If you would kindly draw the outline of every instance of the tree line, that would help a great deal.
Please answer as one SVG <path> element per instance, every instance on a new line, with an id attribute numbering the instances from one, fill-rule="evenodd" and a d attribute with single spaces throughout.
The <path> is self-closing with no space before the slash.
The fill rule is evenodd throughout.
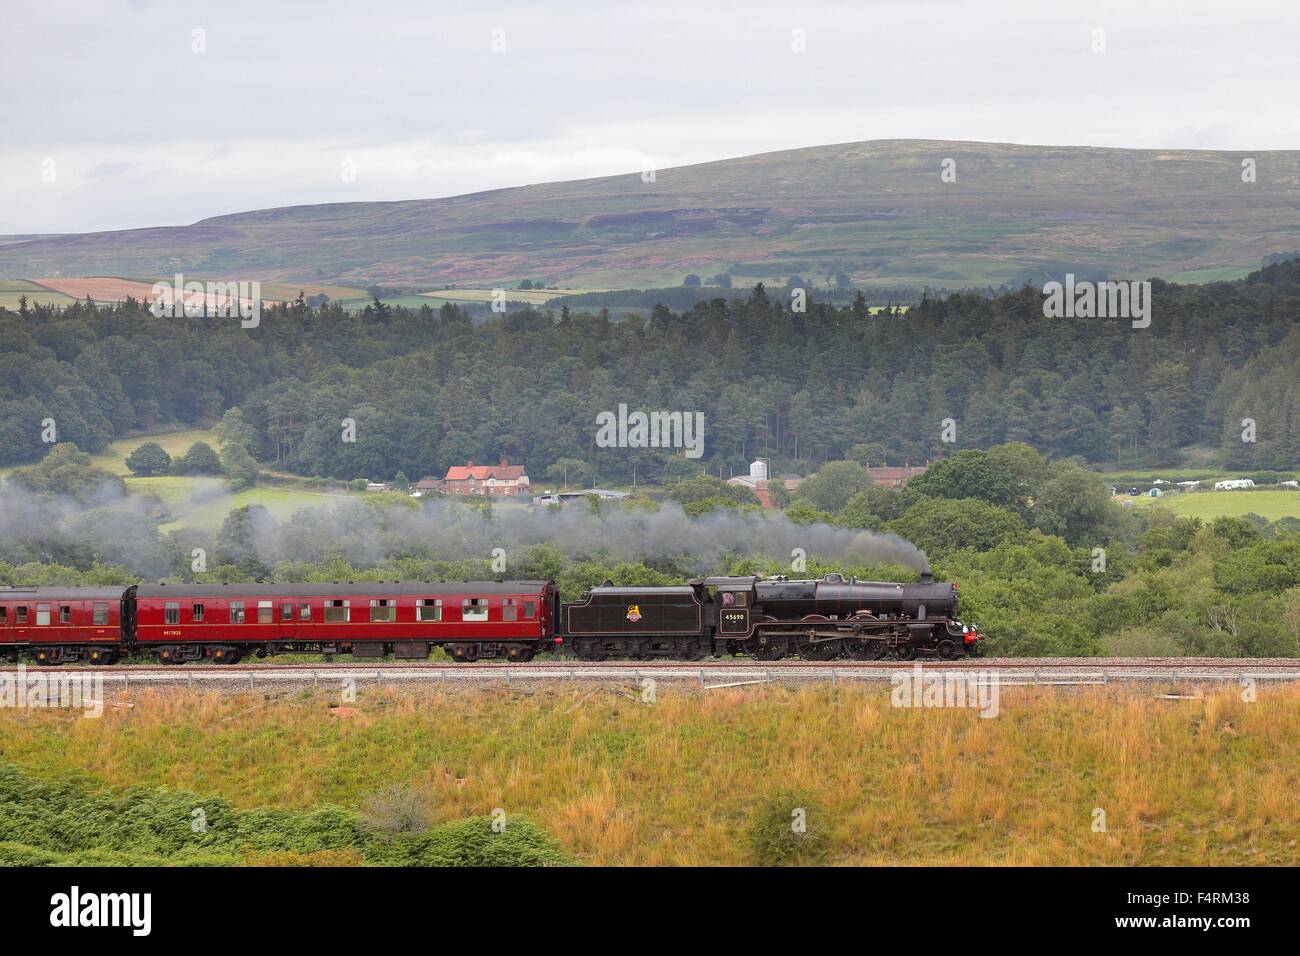
<path id="1" fill-rule="evenodd" d="M 875 315 L 856 305 L 810 300 L 806 312 L 792 311 L 789 297 L 761 286 L 730 298 L 715 297 L 680 312 L 658 305 L 646 316 L 525 308 L 477 322 L 454 304 L 411 311 L 377 301 L 358 313 L 298 302 L 267 309 L 255 330 L 218 318 L 157 319 L 139 302 L 0 310 L 0 465 L 35 461 L 51 447 L 43 423 L 53 422 L 59 438 L 94 453 L 119 436 L 170 425 L 209 425 L 234 412 L 240 444 L 255 460 L 301 475 L 343 479 L 438 475 L 452 464 L 510 459 L 543 476 L 559 462 L 581 462 L 594 482 L 671 482 L 700 473 L 744 473 L 754 456 L 771 458 L 774 471 L 810 472 L 827 461 L 856 457 L 872 465 L 914 463 L 1007 442 L 1026 442 L 1053 459 L 1071 457 L 1135 468 L 1175 464 L 1188 445 L 1215 446 L 1226 465 L 1260 469 L 1291 468 L 1300 456 L 1300 262 L 1272 264 L 1240 281 L 1189 287 L 1154 281 L 1152 327 L 1136 331 L 1123 319 L 1046 319 L 1040 292 L 1029 286 L 1000 295 L 956 294 Z M 596 443 L 596 415 L 622 403 L 633 409 L 702 411 L 706 422 L 704 455 L 697 462 L 658 448 L 601 448 Z"/>

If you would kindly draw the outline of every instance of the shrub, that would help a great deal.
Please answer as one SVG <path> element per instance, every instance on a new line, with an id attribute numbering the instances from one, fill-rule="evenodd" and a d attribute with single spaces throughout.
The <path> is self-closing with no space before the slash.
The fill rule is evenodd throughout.
<path id="1" fill-rule="evenodd" d="M 383 839 L 390 839 L 397 834 L 424 831 L 433 824 L 434 795 L 428 788 L 397 784 L 384 788 L 366 799 L 361 816 L 361 825 L 366 831 Z"/>
<path id="2" fill-rule="evenodd" d="M 748 828 L 748 841 L 755 861 L 760 865 L 809 864 L 821 861 L 827 852 L 826 812 L 793 791 L 778 791 L 762 801 L 756 808 Z"/>

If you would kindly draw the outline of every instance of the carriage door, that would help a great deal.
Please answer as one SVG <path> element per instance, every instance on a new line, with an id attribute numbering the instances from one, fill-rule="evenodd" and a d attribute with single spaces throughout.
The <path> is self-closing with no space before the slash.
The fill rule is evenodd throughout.
<path id="1" fill-rule="evenodd" d="M 720 635 L 747 635 L 750 630 L 750 609 L 749 604 L 750 590 L 719 590 L 717 595 L 718 607 L 718 630 Z"/>

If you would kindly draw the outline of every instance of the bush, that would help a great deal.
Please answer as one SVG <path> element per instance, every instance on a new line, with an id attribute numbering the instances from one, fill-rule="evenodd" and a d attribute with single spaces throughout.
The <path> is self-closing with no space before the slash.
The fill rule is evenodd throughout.
<path id="1" fill-rule="evenodd" d="M 392 785 L 370 796 L 365 802 L 360 820 L 364 829 L 382 839 L 389 839 L 400 833 L 418 832 L 428 829 L 433 823 L 434 794 L 427 788 L 404 785 Z"/>
<path id="2" fill-rule="evenodd" d="M 780 791 L 769 796 L 756 807 L 748 829 L 748 841 L 755 860 L 759 865 L 809 864 L 822 861 L 827 853 L 826 813 L 819 807 L 792 791 Z"/>
<path id="3" fill-rule="evenodd" d="M 558 848 L 541 828 L 527 820 L 508 819 L 500 833 L 492 830 L 493 820 L 487 816 L 440 824 L 420 834 L 401 834 L 368 852 L 371 862 L 402 866 L 570 866 L 573 861 Z"/>

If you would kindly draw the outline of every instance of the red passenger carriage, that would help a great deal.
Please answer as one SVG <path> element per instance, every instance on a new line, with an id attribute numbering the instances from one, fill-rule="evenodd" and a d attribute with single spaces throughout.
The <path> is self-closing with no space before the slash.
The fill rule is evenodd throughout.
<path id="1" fill-rule="evenodd" d="M 121 587 L 46 587 L 40 588 L 0 587 L 0 654 L 15 662 L 22 651 L 39 662 L 52 664 L 80 660 L 96 664 L 110 664 L 116 660 L 129 628 L 129 606 L 124 600 L 127 590 Z"/>
<path id="2" fill-rule="evenodd" d="M 232 664 L 247 653 L 313 652 L 329 655 L 347 652 L 359 657 L 427 658 L 433 646 L 444 646 L 455 659 L 465 661 L 496 657 L 526 662 L 553 642 L 558 611 L 558 594 L 552 581 L 177 585 L 143 585 L 134 589 L 136 647 L 154 654 L 160 661 L 174 663 L 205 658 Z"/>

